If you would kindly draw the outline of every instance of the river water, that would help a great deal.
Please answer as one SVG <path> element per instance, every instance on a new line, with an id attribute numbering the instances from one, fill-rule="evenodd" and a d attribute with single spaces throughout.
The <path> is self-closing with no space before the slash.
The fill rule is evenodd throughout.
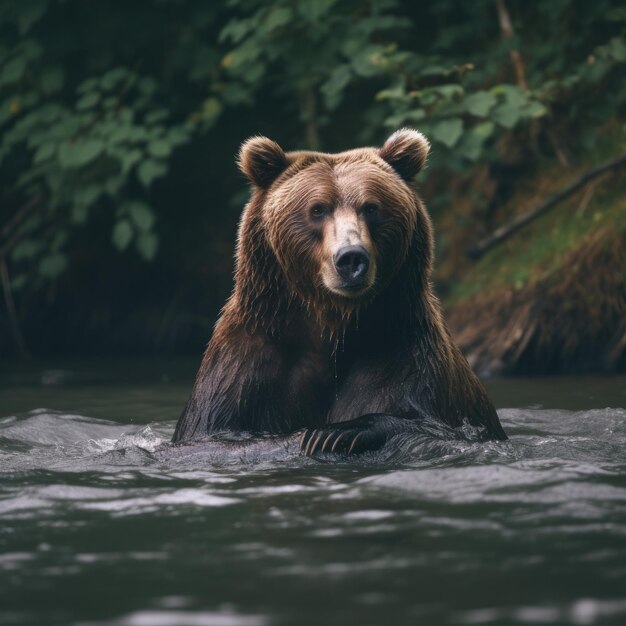
<path id="1" fill-rule="evenodd" d="M 197 360 L 127 359 L 119 360 L 36 362 L 22 368 L 6 363 L 0 366 L 0 624 L 163 626 L 349 625 L 460 624 L 626 624 L 626 377 L 488 381 L 488 386 L 511 441 L 478 445 L 467 432 L 453 438 L 433 426 L 389 452 L 353 461 L 302 459 L 295 438 L 172 448 L 168 442 L 192 381 Z"/>

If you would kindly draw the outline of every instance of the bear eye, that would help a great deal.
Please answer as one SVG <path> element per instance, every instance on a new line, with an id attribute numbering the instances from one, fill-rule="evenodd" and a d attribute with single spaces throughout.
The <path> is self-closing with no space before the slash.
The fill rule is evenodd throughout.
<path id="1" fill-rule="evenodd" d="M 377 203 L 373 202 L 367 202 L 369 203 L 365 203 L 362 207 L 362 212 L 366 215 L 373 215 L 377 213 L 379 209 L 379 205 Z"/>
<path id="2" fill-rule="evenodd" d="M 326 216 L 330 213 L 330 207 L 326 205 L 322 204 L 316 204 L 311 207 L 310 212 L 311 216 L 315 219 L 320 219 Z"/>

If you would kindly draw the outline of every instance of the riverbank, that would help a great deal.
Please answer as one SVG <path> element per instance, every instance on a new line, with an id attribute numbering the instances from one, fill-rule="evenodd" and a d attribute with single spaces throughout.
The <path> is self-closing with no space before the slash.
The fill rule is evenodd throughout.
<path id="1" fill-rule="evenodd" d="M 444 299 L 451 329 L 474 367 L 483 374 L 542 374 L 572 372 L 613 372 L 626 370 L 626 198 L 624 186 L 626 167 L 599 177 L 474 262 L 462 257 L 480 234 L 456 227 L 451 215 L 441 214 L 438 225 L 447 243 L 438 278 L 446 287 Z M 493 213 L 490 222 L 498 227 L 534 207 L 608 156 L 606 147 L 569 169 L 556 162 L 540 163 L 531 172 L 517 177 L 507 201 Z M 612 156 L 624 151 L 623 140 L 611 142 Z"/>

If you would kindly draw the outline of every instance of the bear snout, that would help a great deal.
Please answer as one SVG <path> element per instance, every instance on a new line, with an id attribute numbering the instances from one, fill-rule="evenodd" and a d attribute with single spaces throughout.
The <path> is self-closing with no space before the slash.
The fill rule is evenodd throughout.
<path id="1" fill-rule="evenodd" d="M 342 289 L 352 289 L 361 288 L 368 278 L 368 272 L 370 264 L 370 253 L 363 246 L 357 245 L 351 245 L 340 248 L 333 257 L 333 263 L 338 274 L 343 281 Z"/>

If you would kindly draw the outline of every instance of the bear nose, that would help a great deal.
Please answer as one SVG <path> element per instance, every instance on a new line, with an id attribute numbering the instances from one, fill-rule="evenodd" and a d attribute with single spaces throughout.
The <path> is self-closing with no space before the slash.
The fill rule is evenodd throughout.
<path id="1" fill-rule="evenodd" d="M 341 247 L 334 256 L 333 260 L 336 270 L 339 275 L 345 282 L 345 287 L 351 287 L 359 285 L 365 280 L 369 268 L 370 256 L 368 252 L 364 247 L 357 245 Z"/>

